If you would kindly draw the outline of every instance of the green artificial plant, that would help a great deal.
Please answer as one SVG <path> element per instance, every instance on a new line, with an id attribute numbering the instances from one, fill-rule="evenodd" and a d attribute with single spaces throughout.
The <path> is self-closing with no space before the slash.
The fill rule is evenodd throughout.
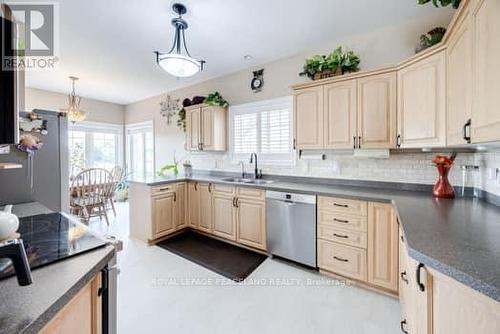
<path id="1" fill-rule="evenodd" d="M 205 98 L 204 103 L 205 103 L 212 106 L 219 106 L 225 108 L 229 106 L 228 102 L 223 98 L 219 92 L 214 92 L 210 94 Z"/>
<path id="2" fill-rule="evenodd" d="M 174 173 L 175 177 L 176 176 L 179 174 L 179 170 L 178 166 L 179 164 L 179 160 L 176 159 L 176 153 L 174 150 L 173 159 L 173 163 L 171 164 L 166 164 L 160 167 L 159 171 L 156 173 L 158 177 L 159 176 L 164 176 L 166 172 L 170 171 Z"/>
<path id="3" fill-rule="evenodd" d="M 306 59 L 303 70 L 300 74 L 301 76 L 305 75 L 311 78 L 314 78 L 316 74 L 328 71 L 335 74 L 341 74 L 349 72 L 355 72 L 359 70 L 360 59 L 358 55 L 355 54 L 353 50 L 346 49 L 346 51 L 340 46 L 327 55 L 315 55 Z"/>
<path id="4" fill-rule="evenodd" d="M 431 2 L 436 7 L 440 7 L 438 6 L 445 7 L 446 7 L 450 5 L 451 4 L 453 8 L 457 9 L 459 6 L 461 2 L 461 0 L 417 0 L 418 4 L 422 5 Z"/>

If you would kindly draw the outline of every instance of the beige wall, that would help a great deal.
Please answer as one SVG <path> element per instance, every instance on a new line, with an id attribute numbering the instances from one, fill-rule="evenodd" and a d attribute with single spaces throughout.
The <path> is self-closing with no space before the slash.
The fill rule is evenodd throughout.
<path id="1" fill-rule="evenodd" d="M 313 50 L 302 53 L 264 65 L 206 81 L 195 85 L 168 92 L 163 95 L 149 98 L 126 106 L 125 119 L 126 124 L 150 120 L 155 120 L 155 159 L 156 167 L 172 161 L 174 150 L 179 158 L 187 156 L 184 150 L 184 134 L 176 128 L 175 120 L 168 127 L 159 114 L 159 104 L 162 98 L 168 93 L 173 97 L 182 99 L 196 95 L 204 96 L 213 91 L 219 91 L 232 105 L 279 97 L 291 94 L 289 86 L 309 79 L 298 76 L 306 57 L 316 53 L 327 53 L 339 45 L 343 45 L 353 48 L 360 56 L 362 69 L 367 70 L 396 63 L 413 54 L 420 35 L 438 25 L 446 26 L 451 18 L 449 13 L 436 10 L 436 14 L 417 21 L 412 21 L 402 26 L 390 27 L 345 39 L 333 37 L 331 41 L 327 41 Z M 249 87 L 252 76 L 252 71 L 263 67 L 265 84 L 261 93 L 253 93 Z"/>
<path id="2" fill-rule="evenodd" d="M 86 120 L 89 121 L 118 124 L 124 124 L 125 118 L 125 107 L 122 105 L 95 100 L 87 98 L 83 98 L 82 101 L 81 108 L 86 111 L 88 115 Z M 58 111 L 68 105 L 68 96 L 64 94 L 53 92 L 32 88 L 26 88 L 25 104 L 26 110 L 39 109 Z"/>

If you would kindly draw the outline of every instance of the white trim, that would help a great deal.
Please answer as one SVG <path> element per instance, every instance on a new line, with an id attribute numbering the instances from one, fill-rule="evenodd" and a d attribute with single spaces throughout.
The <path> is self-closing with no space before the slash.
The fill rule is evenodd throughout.
<path id="1" fill-rule="evenodd" d="M 73 124 L 69 122 L 68 131 L 82 131 L 86 133 L 85 137 L 86 147 L 86 159 L 92 156 L 92 142 L 89 138 L 92 132 L 113 134 L 117 135 L 116 149 L 115 153 L 117 158 L 117 165 L 124 166 L 125 159 L 124 150 L 124 129 L 123 125 L 110 123 L 105 123 L 88 121 L 84 121 Z"/>
<path id="2" fill-rule="evenodd" d="M 152 134 L 153 146 L 153 158 L 152 156 L 153 164 L 153 175 L 156 170 L 156 139 L 155 131 L 154 120 L 147 121 L 125 124 L 125 144 L 126 166 L 128 170 L 130 163 L 129 158 L 130 154 L 129 139 L 128 135 L 137 132 L 142 132 L 145 130 L 151 130 Z"/>
<path id="3" fill-rule="evenodd" d="M 249 158 L 249 154 L 238 154 L 234 153 L 234 130 L 233 126 L 234 120 L 234 116 L 238 115 L 254 113 L 259 113 L 275 109 L 288 109 L 290 113 L 290 131 L 289 136 L 290 152 L 282 154 L 264 154 L 260 152 L 256 152 L 259 156 L 259 162 L 263 165 L 270 165 L 293 166 L 296 164 L 296 155 L 292 148 L 293 134 L 293 96 L 287 96 L 278 98 L 244 104 L 229 106 L 229 150 L 232 163 L 237 163 L 242 160 Z M 260 150 L 261 143 L 260 142 L 261 125 L 259 120 L 257 124 L 258 129 L 257 130 L 258 135 L 257 142 L 257 146 Z"/>

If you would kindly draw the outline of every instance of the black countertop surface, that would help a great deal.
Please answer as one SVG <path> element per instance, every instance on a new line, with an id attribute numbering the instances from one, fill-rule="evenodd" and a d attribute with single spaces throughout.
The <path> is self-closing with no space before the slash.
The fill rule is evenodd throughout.
<path id="1" fill-rule="evenodd" d="M 70 301 L 72 297 L 92 279 L 115 255 L 115 248 L 110 245 L 71 257 L 67 259 L 32 270 L 33 283 L 28 286 L 19 286 L 15 276 L 0 280 L 0 333 L 38 333 L 46 323 L 50 321 L 60 309 Z M 37 203 L 26 203 L 12 209 L 21 216 L 29 216 L 51 211 Z M 82 224 L 82 228 L 87 228 Z"/>
<path id="2" fill-rule="evenodd" d="M 182 176 L 166 178 L 156 177 L 130 180 L 129 182 L 152 186 L 189 180 L 218 183 L 259 188 L 267 190 L 296 192 L 356 199 L 361 200 L 394 203 L 407 241 L 409 255 L 416 260 L 500 302 L 500 207 L 472 198 L 434 199 L 429 192 L 422 191 L 400 190 L 408 187 L 402 184 L 391 189 L 371 186 L 357 186 L 355 180 L 352 185 L 332 184 L 327 180 L 311 178 L 309 182 L 299 177 L 296 182 L 291 178 L 276 178 L 276 181 L 269 184 L 257 185 L 222 181 L 229 176 L 202 174 L 189 177 Z"/>

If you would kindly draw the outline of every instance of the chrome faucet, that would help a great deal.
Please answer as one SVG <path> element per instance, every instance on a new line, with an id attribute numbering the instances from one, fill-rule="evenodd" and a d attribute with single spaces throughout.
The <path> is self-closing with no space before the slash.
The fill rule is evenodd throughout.
<path id="1" fill-rule="evenodd" d="M 262 174 L 261 170 L 259 173 L 258 164 L 258 160 L 257 155 L 256 153 L 252 153 L 250 157 L 250 163 L 255 163 L 254 175 L 255 179 L 259 179 L 262 178 Z M 255 157 L 255 162 L 254 160 Z"/>
<path id="2" fill-rule="evenodd" d="M 16 239 L 0 242 L 0 258 L 7 258 L 11 259 L 17 276 L 18 284 L 22 286 L 30 285 L 32 282 L 32 278 L 27 256 L 23 243 L 21 239 Z"/>
<path id="3" fill-rule="evenodd" d="M 245 176 L 245 169 L 244 162 L 242 161 L 240 161 L 239 164 L 241 168 L 241 178 L 243 178 L 244 180 Z"/>

